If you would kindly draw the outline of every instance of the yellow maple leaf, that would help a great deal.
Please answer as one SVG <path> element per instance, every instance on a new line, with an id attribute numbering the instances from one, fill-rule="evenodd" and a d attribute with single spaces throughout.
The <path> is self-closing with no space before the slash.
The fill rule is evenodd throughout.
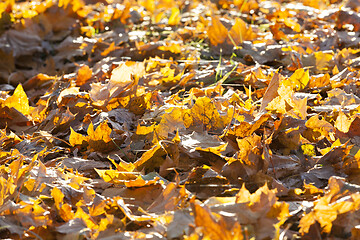
<path id="1" fill-rule="evenodd" d="M 111 139 L 113 138 L 109 136 L 112 132 L 112 129 L 108 126 L 107 121 L 104 121 L 100 123 L 100 124 L 95 130 L 93 125 L 91 122 L 90 124 L 87 131 L 88 135 L 88 141 L 89 145 L 93 150 L 103 152 L 109 152 L 114 150 L 118 148 L 118 146 L 122 143 L 122 139 Z"/>
<path id="2" fill-rule="evenodd" d="M 306 72 L 303 68 L 299 68 L 301 69 L 297 69 L 289 78 L 283 80 L 282 83 L 283 85 L 290 86 L 294 89 L 298 91 L 304 89 L 308 84 L 310 80 L 309 71 L 307 70 Z"/>
<path id="3" fill-rule="evenodd" d="M 70 127 L 70 131 L 71 131 L 69 139 L 69 142 L 72 146 L 81 145 L 85 142 L 87 142 L 88 138 L 84 136 L 83 135 L 76 132 Z"/>
<path id="4" fill-rule="evenodd" d="M 104 121 L 100 123 L 100 124 L 94 131 L 94 127 L 92 123 L 90 123 L 90 124 L 87 131 L 89 138 L 89 140 L 96 141 L 102 141 L 105 143 L 112 141 L 111 137 L 110 136 L 112 129 L 108 126 L 107 121 Z"/>
<path id="5" fill-rule="evenodd" d="M 19 84 L 15 90 L 12 96 L 10 97 L 5 100 L 4 105 L 10 108 L 14 107 L 14 108 L 20 112 L 25 115 L 28 115 L 30 111 L 30 108 L 28 98 L 21 84 Z"/>
<path id="6" fill-rule="evenodd" d="M 194 125 L 199 124 L 203 125 L 207 130 L 214 129 L 221 128 L 222 122 L 220 118 L 220 115 L 214 104 L 211 99 L 205 96 L 203 97 L 199 97 L 196 101 L 194 105 L 191 109 L 191 111 L 190 115 L 192 116 L 193 120 L 192 124 Z"/>
<path id="7" fill-rule="evenodd" d="M 237 45 L 241 44 L 243 41 L 247 40 L 251 40 L 255 38 L 256 37 L 256 33 L 253 32 L 251 26 L 249 27 L 247 27 L 246 23 L 241 19 L 240 18 L 236 18 L 235 23 L 231 29 L 230 28 L 229 34 L 231 42 L 235 43 Z"/>
<path id="8" fill-rule="evenodd" d="M 335 54 L 331 51 L 318 51 L 320 52 L 315 52 L 314 54 L 316 62 L 316 68 L 318 71 L 327 70 L 329 69 L 330 62 L 332 59 L 334 55 Z"/>
<path id="9" fill-rule="evenodd" d="M 92 70 L 86 65 L 82 65 L 84 66 L 81 66 L 77 73 L 77 75 L 76 84 L 81 86 L 82 85 L 86 83 L 86 81 L 90 79 L 92 75 Z"/>
<path id="10" fill-rule="evenodd" d="M 106 182 L 117 184 L 120 184 L 127 180 L 133 180 L 137 178 L 138 176 L 138 174 L 130 172 L 123 172 L 116 170 L 107 170 L 95 169 L 95 170 L 102 179 Z"/>
<path id="11" fill-rule="evenodd" d="M 228 34 L 228 30 L 226 28 L 221 22 L 218 17 L 214 16 L 212 18 L 212 24 L 208 29 L 207 31 L 210 42 L 212 45 L 216 46 L 225 42 L 226 39 Z"/>
<path id="12" fill-rule="evenodd" d="M 181 19 L 180 12 L 179 8 L 175 7 L 174 6 L 171 10 L 171 14 L 169 18 L 168 23 L 170 25 L 177 25 L 179 24 Z"/>
<path id="13" fill-rule="evenodd" d="M 225 219 L 221 216 L 217 218 L 211 212 L 209 208 L 201 206 L 193 201 L 191 204 L 195 219 L 195 226 L 199 228 L 203 235 L 203 239 L 213 239 L 236 240 L 240 240 L 244 239 L 243 236 L 240 224 L 238 223 L 234 224 L 231 229 L 226 228 L 226 223 Z"/>
<path id="14" fill-rule="evenodd" d="M 340 131 L 344 133 L 350 132 L 349 131 L 349 130 L 354 119 L 349 118 L 343 111 L 340 111 L 335 123 L 334 126 L 336 128 Z"/>

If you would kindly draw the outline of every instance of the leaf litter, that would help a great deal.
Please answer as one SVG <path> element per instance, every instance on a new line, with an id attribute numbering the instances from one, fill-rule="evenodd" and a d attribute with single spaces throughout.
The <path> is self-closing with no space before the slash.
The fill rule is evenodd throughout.
<path id="1" fill-rule="evenodd" d="M 360 19 L 358 1 L 268 1 L 256 0 L 182 1 L 52 0 L 15 1 L 7 0 L 0 2 L 0 237 L 10 239 L 316 239 L 357 239 L 360 235 L 359 211 L 360 173 L 359 104 L 359 35 Z"/>

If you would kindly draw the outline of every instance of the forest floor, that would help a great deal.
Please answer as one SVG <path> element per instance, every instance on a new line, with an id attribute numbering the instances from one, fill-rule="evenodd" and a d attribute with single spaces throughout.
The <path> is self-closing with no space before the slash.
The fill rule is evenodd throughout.
<path id="1" fill-rule="evenodd" d="M 23 1 L 7 0 L 0 3 L 0 239 L 6 239 L 222 239 L 226 240 L 255 239 L 360 239 L 360 3 L 356 0 L 341 1 L 333 0 L 310 1 L 216 0 L 212 1 L 186 0 L 43 0 Z"/>

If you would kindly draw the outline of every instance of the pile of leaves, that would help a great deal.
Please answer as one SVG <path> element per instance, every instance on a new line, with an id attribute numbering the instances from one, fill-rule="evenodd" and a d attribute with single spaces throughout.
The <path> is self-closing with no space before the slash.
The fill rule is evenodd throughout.
<path id="1" fill-rule="evenodd" d="M 358 239 L 360 235 L 360 74 L 360 6 L 357 0 L 285 1 L 241 0 L 188 1 L 182 0 L 43 0 L 23 1 L 7 0 L 0 3 L 0 238 L 23 239 L 270 239 Z"/>

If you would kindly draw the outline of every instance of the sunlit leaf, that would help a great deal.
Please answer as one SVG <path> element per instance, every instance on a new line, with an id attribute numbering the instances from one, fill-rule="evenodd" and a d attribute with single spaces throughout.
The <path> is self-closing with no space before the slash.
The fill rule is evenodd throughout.
<path id="1" fill-rule="evenodd" d="M 69 142 L 72 146 L 81 145 L 82 145 L 87 142 L 88 138 L 76 132 L 70 127 L 71 133 L 70 132 Z"/>
<path id="2" fill-rule="evenodd" d="M 290 78 L 283 80 L 283 84 L 292 86 L 297 91 L 299 91 L 305 88 L 308 84 L 310 79 L 309 78 L 309 73 L 308 69 L 306 72 L 305 70 L 301 68 L 302 69 L 297 69 L 291 76 Z"/>
<path id="3" fill-rule="evenodd" d="M 243 238 L 241 227 L 236 223 L 231 230 L 227 229 L 225 221 L 221 218 L 218 222 L 216 219 L 211 213 L 211 212 L 208 208 L 204 208 L 197 204 L 193 202 L 192 207 L 195 217 L 195 222 L 196 226 L 201 228 L 205 238 L 210 239 L 224 239 L 228 240 L 235 239 L 242 240 Z"/>
<path id="4" fill-rule="evenodd" d="M 301 148 L 304 154 L 310 156 L 315 156 L 315 147 L 313 145 L 309 144 L 304 144 L 300 146 L 302 147 Z"/>
<path id="5" fill-rule="evenodd" d="M 108 126 L 107 121 L 103 121 L 105 122 L 101 122 L 99 126 L 94 131 L 94 127 L 92 123 L 90 123 L 90 124 L 87 131 L 89 138 L 89 140 L 96 141 L 102 141 L 105 143 L 107 143 L 111 141 L 111 137 L 110 136 L 112 129 Z"/>
<path id="6" fill-rule="evenodd" d="M 106 49 L 100 54 L 103 56 L 107 56 L 108 54 L 116 49 L 115 46 L 115 42 L 112 42 L 107 49 Z"/>
<path id="7" fill-rule="evenodd" d="M 117 170 L 105 170 L 95 169 L 95 170 L 104 181 L 111 183 L 119 184 L 124 183 L 124 180 L 133 180 L 137 178 L 138 176 L 137 174 L 133 173 L 125 172 L 121 172 Z"/>
<path id="8" fill-rule="evenodd" d="M 285 25 L 291 28 L 292 29 L 296 32 L 300 32 L 301 30 L 301 28 L 300 24 L 293 20 L 294 19 L 289 18 L 285 18 L 284 21 Z"/>
<path id="9" fill-rule="evenodd" d="M 12 96 L 6 99 L 4 103 L 4 105 L 10 108 L 14 107 L 14 108 L 20 112 L 25 115 L 28 115 L 30 110 L 28 98 L 21 84 L 19 84 L 15 90 Z"/>
<path id="10" fill-rule="evenodd" d="M 54 199 L 56 208 L 60 209 L 61 205 L 63 202 L 64 196 L 65 196 L 61 191 L 61 190 L 55 187 L 54 189 L 53 187 L 51 194 Z"/>
<path id="11" fill-rule="evenodd" d="M 229 32 L 231 42 L 232 41 L 234 41 L 235 44 L 238 45 L 242 43 L 243 41 L 248 40 L 253 40 L 256 36 L 257 35 L 253 32 L 251 27 L 247 27 L 245 22 L 241 19 L 240 18 L 236 18 L 234 26 L 233 25 Z"/>
<path id="12" fill-rule="evenodd" d="M 221 22 L 219 18 L 213 15 L 211 25 L 207 31 L 210 42 L 212 45 L 216 46 L 220 44 L 224 43 L 227 37 L 228 31 L 225 27 Z"/>
<path id="13" fill-rule="evenodd" d="M 80 86 L 86 83 L 92 76 L 92 71 L 87 65 L 83 65 L 78 71 L 77 73 L 77 77 L 76 82 L 77 86 Z"/>
<path id="14" fill-rule="evenodd" d="M 172 8 L 171 10 L 171 14 L 169 18 L 168 23 L 170 25 L 176 25 L 180 23 L 181 18 L 180 14 L 180 10 L 177 8 Z"/>
<path id="15" fill-rule="evenodd" d="M 334 53 L 332 52 L 315 52 L 314 55 L 315 53 L 316 64 L 316 68 L 321 71 L 322 70 L 328 70 L 328 69 L 330 66 L 330 62 L 332 59 L 334 55 Z"/>

